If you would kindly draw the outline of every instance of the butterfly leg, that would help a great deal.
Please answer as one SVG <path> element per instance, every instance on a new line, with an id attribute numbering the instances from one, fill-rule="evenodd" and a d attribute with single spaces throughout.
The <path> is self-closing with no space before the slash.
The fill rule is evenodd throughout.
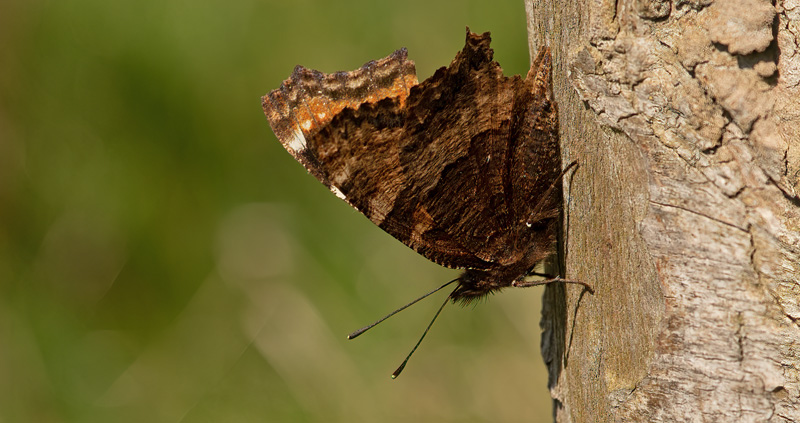
<path id="1" fill-rule="evenodd" d="M 548 284 L 553 283 L 567 283 L 578 284 L 584 286 L 589 292 L 593 294 L 594 290 L 592 286 L 585 282 L 577 280 L 565 279 L 558 277 L 548 279 L 532 281 L 516 281 L 512 282 L 512 286 L 517 287 L 529 287 Z"/>

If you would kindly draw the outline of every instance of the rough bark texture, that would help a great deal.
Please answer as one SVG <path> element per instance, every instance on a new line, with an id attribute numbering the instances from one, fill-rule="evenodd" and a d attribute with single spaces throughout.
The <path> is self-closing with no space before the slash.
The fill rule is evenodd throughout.
<path id="1" fill-rule="evenodd" d="M 566 276 L 594 284 L 594 296 L 574 286 L 548 286 L 544 297 L 543 353 L 550 372 L 550 386 L 558 422 L 631 421 L 663 422 L 684 421 L 788 422 L 800 419 L 800 198 L 800 0 L 772 3 L 761 0 L 575 0 L 526 0 L 531 52 L 544 43 L 553 49 L 555 94 L 560 107 L 563 163 L 578 160 L 580 167 L 565 187 L 567 209 L 564 247 Z"/>

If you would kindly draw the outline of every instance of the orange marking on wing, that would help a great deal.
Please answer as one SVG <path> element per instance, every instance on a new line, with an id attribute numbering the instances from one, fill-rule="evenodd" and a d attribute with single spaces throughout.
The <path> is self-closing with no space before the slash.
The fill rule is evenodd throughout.
<path id="1" fill-rule="evenodd" d="M 386 98 L 397 98 L 403 106 L 413 85 L 417 85 L 416 77 L 412 75 L 395 79 L 392 85 L 387 87 L 379 87 L 374 89 L 362 98 L 354 98 L 337 101 L 332 101 L 325 97 L 311 97 L 305 99 L 305 107 L 294 109 L 296 120 L 304 132 L 326 125 L 338 114 L 347 107 L 357 109 L 362 103 L 376 103 Z"/>

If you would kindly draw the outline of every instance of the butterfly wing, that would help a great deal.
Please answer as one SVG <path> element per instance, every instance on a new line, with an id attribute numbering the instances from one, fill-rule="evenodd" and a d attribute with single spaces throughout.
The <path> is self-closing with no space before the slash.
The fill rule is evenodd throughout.
<path id="1" fill-rule="evenodd" d="M 534 201 L 556 176 L 541 172 L 542 153 L 552 153 L 557 136 L 547 122 L 556 112 L 552 102 L 536 94 L 535 78 L 503 77 L 501 67 L 492 60 L 489 34 L 478 35 L 467 32 L 467 43 L 448 68 L 440 68 L 432 77 L 417 86 L 412 63 L 406 60 L 404 49 L 352 72 L 327 75 L 297 67 L 291 79 L 263 99 L 264 108 L 273 129 L 287 150 L 323 183 L 391 235 L 433 261 L 448 267 L 491 269 L 516 263 L 525 253 L 525 248 L 508 248 L 528 242 L 529 235 L 520 234 L 520 225 L 531 228 L 530 215 L 553 208 Z M 549 90 L 549 58 L 540 53 L 535 70 L 546 73 Z M 544 136 L 531 136 L 532 132 L 545 130 Z"/>

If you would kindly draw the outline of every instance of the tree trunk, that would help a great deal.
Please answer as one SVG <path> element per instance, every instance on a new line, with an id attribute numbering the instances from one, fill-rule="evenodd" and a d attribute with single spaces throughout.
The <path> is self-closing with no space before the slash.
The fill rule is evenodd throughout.
<path id="1" fill-rule="evenodd" d="M 545 43 L 553 49 L 555 95 L 560 107 L 563 163 L 578 160 L 580 167 L 565 183 L 565 233 L 562 250 L 567 277 L 591 283 L 595 289 L 593 296 L 576 286 L 552 285 L 545 290 L 542 346 L 549 370 L 555 417 L 558 422 L 630 421 L 664 422 L 683 421 L 800 421 L 800 283 L 800 125 L 800 1 L 774 4 L 760 0 L 574 0 L 526 0 L 531 52 Z"/>

